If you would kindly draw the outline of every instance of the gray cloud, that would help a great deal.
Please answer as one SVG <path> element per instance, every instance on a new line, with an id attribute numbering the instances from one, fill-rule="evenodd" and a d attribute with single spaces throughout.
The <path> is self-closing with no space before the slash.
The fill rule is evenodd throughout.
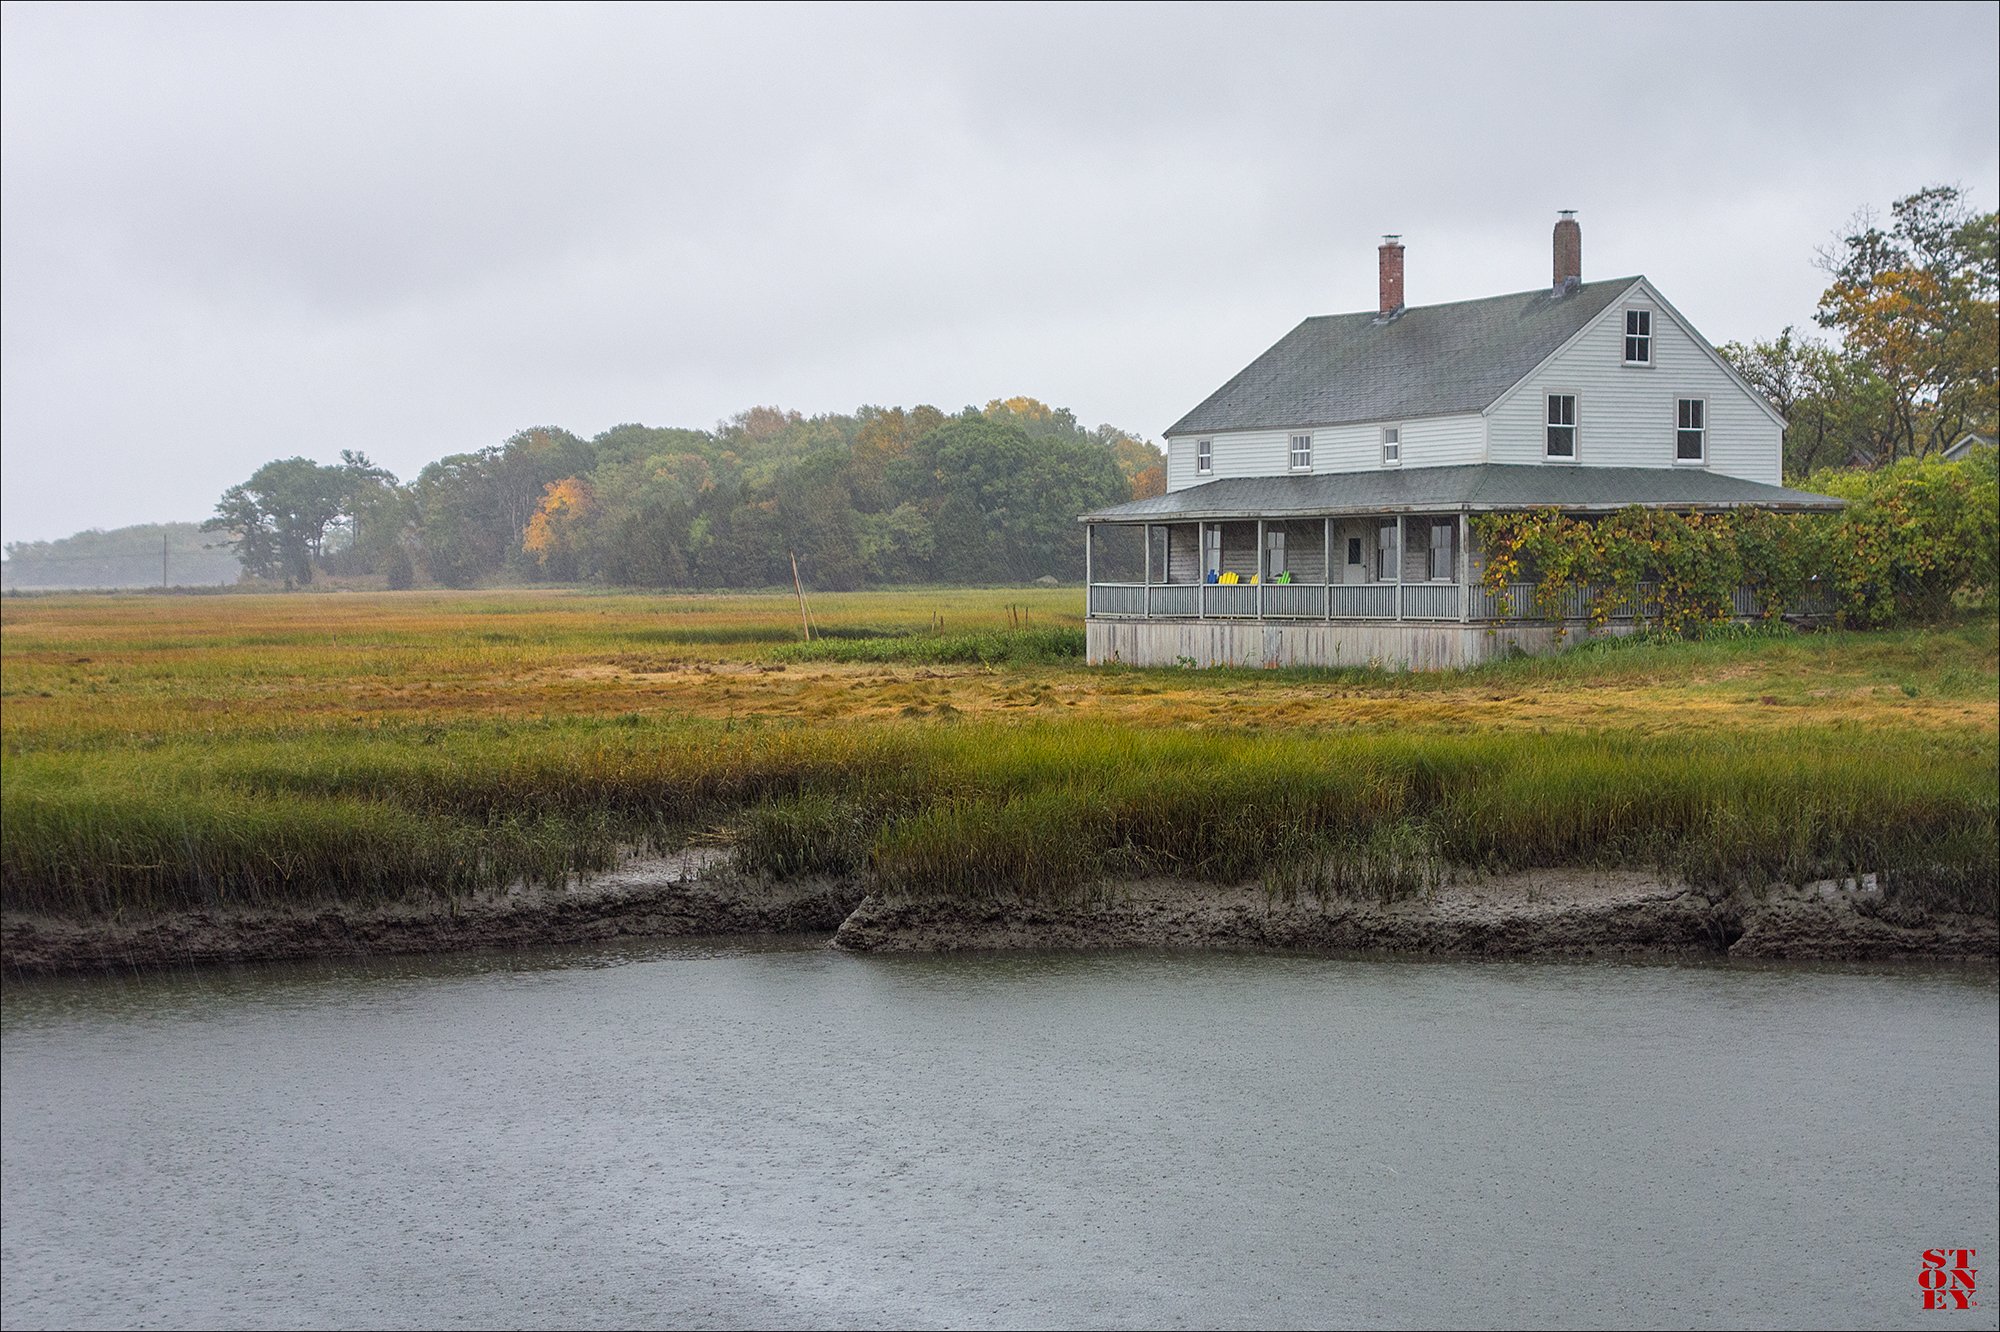
<path id="1" fill-rule="evenodd" d="M 1406 235 L 1413 303 L 1484 295 L 1543 282 L 1553 209 L 1582 209 L 1587 276 L 1647 272 L 1715 339 L 1756 336 L 1808 317 L 1821 284 L 1810 250 L 1855 208 L 1942 179 L 1996 201 L 1996 11 L 1991 5 L 1844 7 L 583 7 L 15 7 L 6 8 L 0 54 L 0 452 L 8 539 L 206 512 L 216 493 L 270 456 L 363 448 L 400 473 L 544 421 L 589 433 L 620 421 L 702 425 L 755 402 L 844 411 L 866 401 L 958 405 L 1023 391 L 1153 434 L 1303 316 L 1369 305 L 1376 233 Z M 1894 80 L 1881 75 L 1887 51 L 1923 53 Z"/>

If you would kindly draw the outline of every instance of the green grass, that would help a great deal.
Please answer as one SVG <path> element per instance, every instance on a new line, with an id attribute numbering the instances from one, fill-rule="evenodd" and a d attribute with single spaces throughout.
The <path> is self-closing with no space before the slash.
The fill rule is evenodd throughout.
<path id="1" fill-rule="evenodd" d="M 908 634 L 861 637 L 825 637 L 781 647 L 771 652 L 772 659 L 789 662 L 1021 665 L 1081 664 L 1085 654 L 1085 634 L 1081 628 L 1059 627 L 962 633 Z"/>
<path id="2" fill-rule="evenodd" d="M 852 874 L 893 893 L 1059 900 L 1104 880 L 1159 875 L 1216 883 L 1265 882 L 1274 892 L 1393 898 L 1419 890 L 1445 867 L 1643 866 L 1719 889 L 1877 872 L 1904 905 L 1995 912 L 2000 654 L 1991 615 L 1931 630 L 1734 636 L 1699 643 L 1627 642 L 1441 674 L 1082 668 L 1073 592 L 1036 600 L 1032 629 L 1019 623 L 1020 591 L 817 597 L 823 637 L 793 642 L 796 606 L 780 598 L 658 598 L 530 594 L 42 600 L 6 606 L 0 677 L 0 907 L 87 917 L 234 904 L 302 904 L 472 893 L 521 879 L 553 881 L 607 867 L 635 848 L 669 849 L 695 836 L 729 842 L 742 869 L 771 875 Z"/>

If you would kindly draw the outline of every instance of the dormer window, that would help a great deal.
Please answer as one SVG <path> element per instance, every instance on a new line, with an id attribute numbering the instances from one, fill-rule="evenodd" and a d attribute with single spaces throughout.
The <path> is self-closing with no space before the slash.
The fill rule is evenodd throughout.
<path id="1" fill-rule="evenodd" d="M 1290 438 L 1290 468 L 1295 471 L 1309 471 L 1312 467 L 1312 434 L 1296 434 Z"/>
<path id="2" fill-rule="evenodd" d="M 1653 362 L 1653 343 L 1652 312 L 1645 310 L 1625 310 L 1624 363 L 1629 366 L 1650 366 Z"/>
<path id="3" fill-rule="evenodd" d="M 1384 466 L 1394 466 L 1400 464 L 1400 427 L 1387 427 L 1382 430 L 1382 461 Z"/>
<path id="4" fill-rule="evenodd" d="M 1213 473 L 1213 440 L 1203 439 L 1196 442 L 1195 469 L 1199 475 L 1208 475 Z"/>

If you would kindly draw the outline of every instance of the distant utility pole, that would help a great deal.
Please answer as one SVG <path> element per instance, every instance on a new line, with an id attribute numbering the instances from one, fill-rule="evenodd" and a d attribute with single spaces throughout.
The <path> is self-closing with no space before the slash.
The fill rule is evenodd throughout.
<path id="1" fill-rule="evenodd" d="M 162 589 L 168 588 L 168 535 L 163 532 L 162 539 Z"/>

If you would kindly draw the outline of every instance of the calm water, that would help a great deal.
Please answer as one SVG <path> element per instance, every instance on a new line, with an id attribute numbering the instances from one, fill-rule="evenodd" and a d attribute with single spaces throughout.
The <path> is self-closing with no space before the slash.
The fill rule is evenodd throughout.
<path id="1" fill-rule="evenodd" d="M 1210 954 L 868 960 L 800 946 L 674 946 L 9 985 L 0 1048 L 0 1322 L 35 1325 L 1166 1325 L 1705 1324 L 1994 1327 L 1999 1302 L 2000 996 L 1991 973 L 1368 962 Z M 1915 1294 L 1919 1251 L 1937 1245 L 1981 1249 L 1979 1309 L 1924 1315 Z"/>

